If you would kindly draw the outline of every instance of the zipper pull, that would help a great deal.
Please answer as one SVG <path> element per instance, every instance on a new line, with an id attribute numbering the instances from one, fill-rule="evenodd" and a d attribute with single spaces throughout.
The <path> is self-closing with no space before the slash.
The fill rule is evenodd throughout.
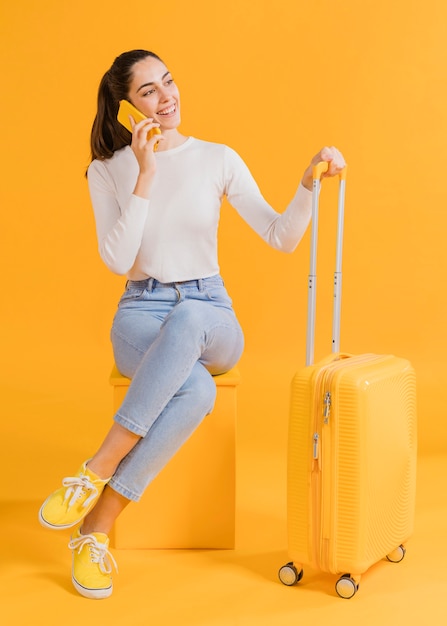
<path id="1" fill-rule="evenodd" d="M 316 432 L 313 436 L 313 459 L 317 460 L 319 457 L 319 434 L 317 433 Z"/>
<path id="2" fill-rule="evenodd" d="M 326 392 L 324 398 L 324 408 L 323 412 L 324 422 L 326 424 L 328 424 L 331 410 L 331 394 L 330 392 Z"/>

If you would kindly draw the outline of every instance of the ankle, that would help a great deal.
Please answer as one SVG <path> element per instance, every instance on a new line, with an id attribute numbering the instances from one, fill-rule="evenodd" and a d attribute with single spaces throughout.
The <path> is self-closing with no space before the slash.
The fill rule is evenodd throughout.
<path id="1" fill-rule="evenodd" d="M 108 480 L 114 473 L 117 467 L 109 463 L 105 463 L 95 457 L 94 457 L 88 461 L 86 465 L 92 473 L 102 480 Z"/>
<path id="2" fill-rule="evenodd" d="M 84 523 L 79 529 L 79 534 L 83 536 L 92 534 L 93 533 L 101 533 L 109 536 L 110 532 L 111 532 L 111 528 L 102 524 L 92 524 Z"/>

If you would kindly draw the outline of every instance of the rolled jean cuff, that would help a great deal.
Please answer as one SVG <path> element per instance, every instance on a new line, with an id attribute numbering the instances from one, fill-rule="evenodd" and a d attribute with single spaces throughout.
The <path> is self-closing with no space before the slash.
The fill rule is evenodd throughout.
<path id="1" fill-rule="evenodd" d="M 145 437 L 148 431 L 144 429 L 139 425 L 118 413 L 114 417 L 114 421 L 130 432 L 140 437 Z"/>
<path id="2" fill-rule="evenodd" d="M 142 494 L 138 494 L 129 490 L 129 489 L 120 484 L 113 476 L 108 483 L 108 486 L 116 492 L 127 499 L 134 502 L 138 502 L 141 498 Z"/>

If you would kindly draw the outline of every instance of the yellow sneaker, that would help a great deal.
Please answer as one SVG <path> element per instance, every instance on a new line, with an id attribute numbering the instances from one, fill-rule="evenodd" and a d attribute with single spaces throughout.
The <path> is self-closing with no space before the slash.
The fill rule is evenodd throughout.
<path id="1" fill-rule="evenodd" d="M 51 494 L 45 501 L 41 507 L 39 513 L 39 520 L 42 525 L 48 528 L 55 529 L 63 529 L 73 527 L 81 521 L 96 504 L 105 486 L 110 479 L 102 480 L 86 466 L 87 460 L 81 467 L 76 476 L 64 478 L 62 482 L 63 486 Z"/>
<path id="2" fill-rule="evenodd" d="M 73 551 L 72 576 L 72 581 L 75 588 L 79 593 L 85 597 L 93 599 L 101 599 L 109 597 L 112 593 L 113 588 L 111 572 L 112 572 L 112 564 L 117 571 L 117 565 L 112 555 L 108 550 L 109 540 L 106 534 L 97 532 L 86 535 L 82 535 L 78 529 L 69 542 L 68 547 Z"/>

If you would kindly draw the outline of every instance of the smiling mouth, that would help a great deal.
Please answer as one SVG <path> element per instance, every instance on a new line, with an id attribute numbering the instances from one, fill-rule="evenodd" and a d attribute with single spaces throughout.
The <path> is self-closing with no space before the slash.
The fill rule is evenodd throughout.
<path id="1" fill-rule="evenodd" d="M 162 110 L 157 112 L 157 115 L 163 116 L 167 116 L 172 114 L 176 112 L 176 105 L 174 104 Z"/>

